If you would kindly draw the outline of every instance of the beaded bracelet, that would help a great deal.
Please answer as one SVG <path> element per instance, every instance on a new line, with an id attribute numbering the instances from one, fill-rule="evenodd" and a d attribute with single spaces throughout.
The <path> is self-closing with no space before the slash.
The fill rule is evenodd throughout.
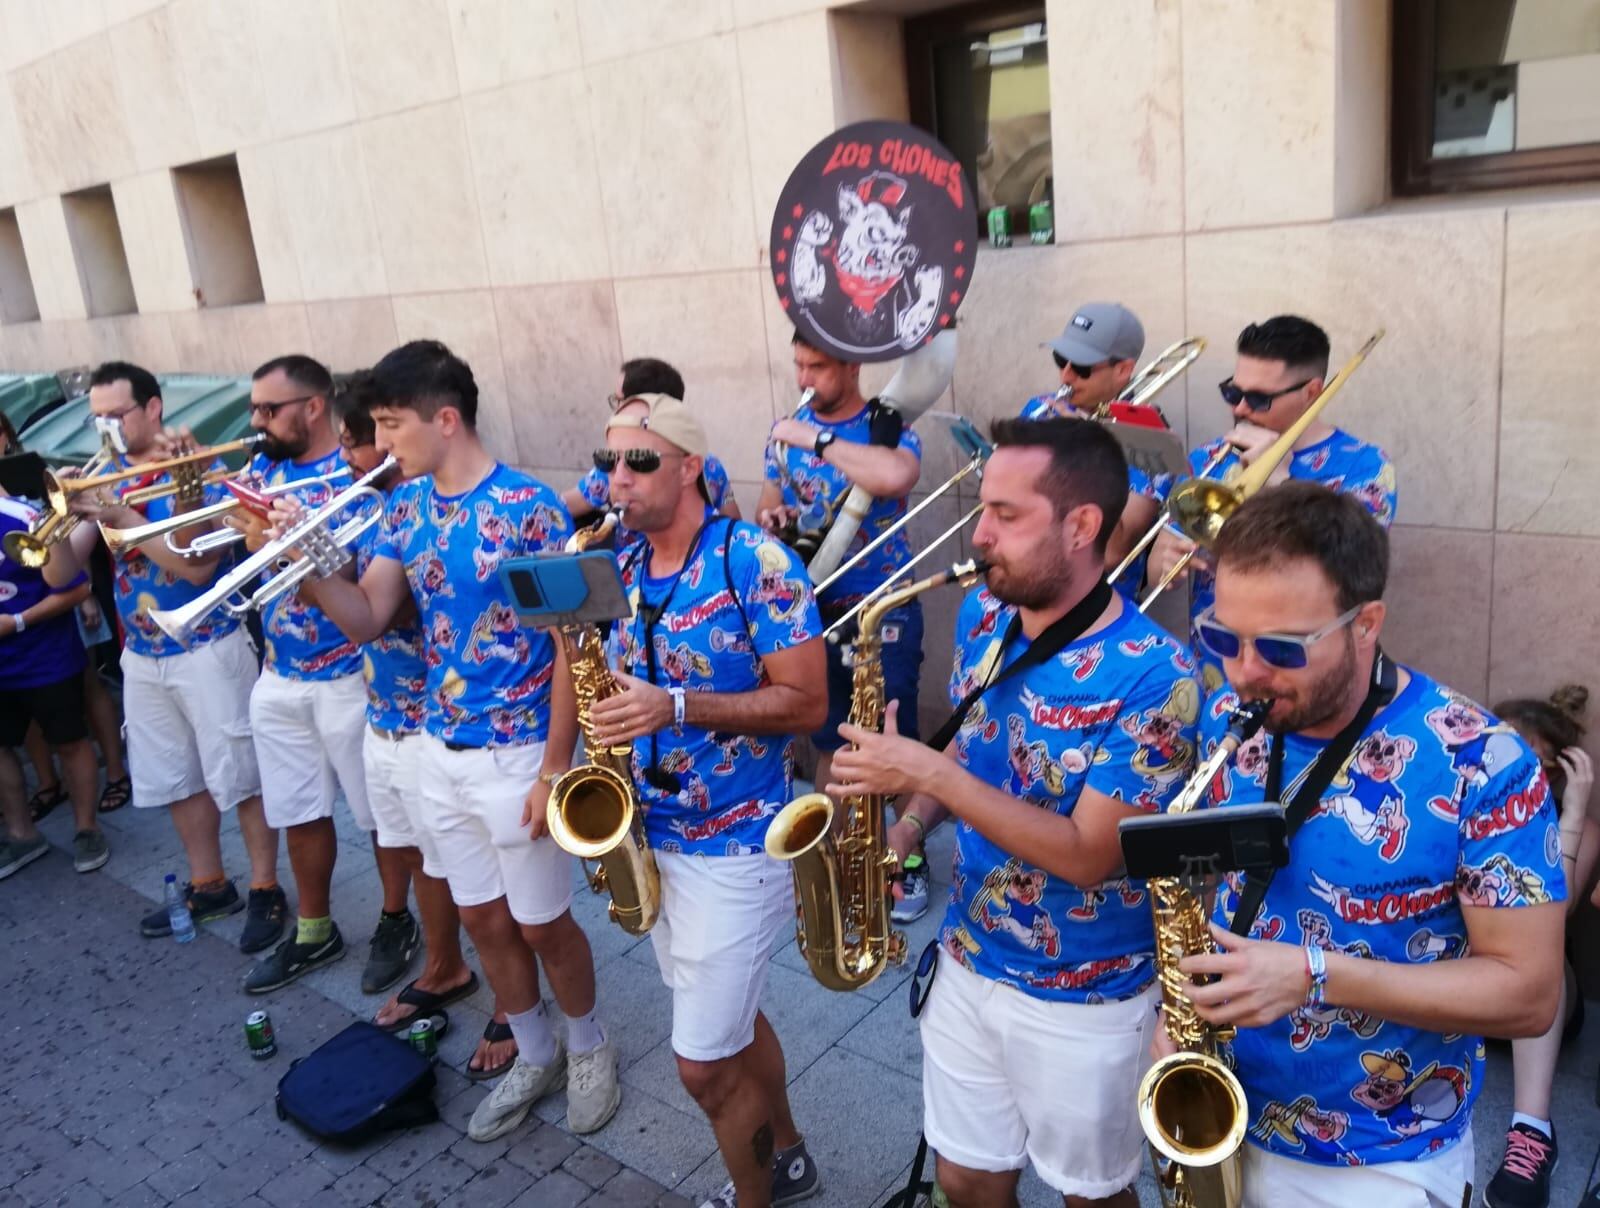
<path id="1" fill-rule="evenodd" d="M 1319 1008 L 1323 1006 L 1327 979 L 1325 952 L 1321 947 L 1314 945 L 1306 945 L 1305 950 L 1309 983 L 1305 1005 L 1311 1008 Z"/>

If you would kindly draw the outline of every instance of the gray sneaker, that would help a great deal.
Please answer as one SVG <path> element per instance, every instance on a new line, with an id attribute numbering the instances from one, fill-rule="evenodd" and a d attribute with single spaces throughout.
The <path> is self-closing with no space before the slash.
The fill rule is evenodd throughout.
<path id="1" fill-rule="evenodd" d="M 520 1125 L 538 1100 L 565 1084 L 568 1073 L 564 1040 L 556 1036 L 556 1055 L 546 1066 L 534 1066 L 518 1056 L 511 1068 L 476 1109 L 470 1119 L 467 1132 L 471 1139 L 480 1143 L 491 1141 L 513 1130 Z"/>
<path id="2" fill-rule="evenodd" d="M 74 838 L 74 868 L 79 873 L 86 873 L 97 870 L 107 863 L 110 854 L 109 847 L 103 832 L 98 829 L 78 831 Z"/>
<path id="3" fill-rule="evenodd" d="M 19 871 L 25 866 L 42 857 L 50 850 L 50 843 L 41 835 L 36 835 L 30 840 L 0 840 L 0 879 L 4 879 Z"/>
<path id="4" fill-rule="evenodd" d="M 621 1095 L 618 1077 L 618 1056 L 608 1036 L 599 1046 L 588 1053 L 568 1053 L 568 1125 L 576 1134 L 588 1134 L 599 1130 L 610 1120 L 619 1107 Z"/>
<path id="5" fill-rule="evenodd" d="M 789 1149 L 778 1151 L 773 1160 L 771 1204 L 776 1208 L 802 1201 L 818 1193 L 821 1189 L 819 1173 L 802 1139 L 799 1143 Z M 733 1182 L 730 1180 L 709 1199 L 703 1202 L 700 1208 L 736 1208 L 737 1198 Z"/>

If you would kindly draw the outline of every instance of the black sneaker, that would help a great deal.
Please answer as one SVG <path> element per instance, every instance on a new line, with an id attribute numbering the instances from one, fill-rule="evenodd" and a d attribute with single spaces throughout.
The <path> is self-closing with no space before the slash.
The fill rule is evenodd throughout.
<path id="1" fill-rule="evenodd" d="M 362 976 L 362 993 L 371 995 L 382 992 L 404 976 L 420 946 L 422 939 L 415 919 L 408 910 L 398 917 L 381 916 L 371 941 L 369 957 Z"/>
<path id="2" fill-rule="evenodd" d="M 775 1155 L 771 1203 L 776 1208 L 801 1201 L 814 1195 L 821 1190 L 820 1174 L 803 1141 L 788 1150 L 780 1151 Z"/>
<path id="3" fill-rule="evenodd" d="M 244 978 L 244 990 L 251 994 L 264 994 L 278 989 L 321 966 L 335 962 L 344 955 L 345 945 L 335 924 L 328 939 L 320 944 L 301 944 L 292 936 L 278 945 L 271 955 L 256 963 Z"/>
<path id="4" fill-rule="evenodd" d="M 226 917 L 246 908 L 231 880 L 226 882 L 222 890 L 196 893 L 191 882 L 184 882 L 183 893 L 192 918 L 196 925 Z M 148 938 L 171 936 L 170 916 L 163 904 L 145 916 L 140 922 L 140 934 Z"/>
<path id="5" fill-rule="evenodd" d="M 1549 1208 L 1551 1178 L 1558 1161 L 1558 1151 L 1555 1139 L 1526 1124 L 1516 1122 L 1508 1132 L 1505 1156 L 1498 1170 L 1486 1188 L 1484 1201 L 1487 1208 Z"/>
<path id="6" fill-rule="evenodd" d="M 269 890 L 250 889 L 248 896 L 248 914 L 239 942 L 239 950 L 247 955 L 263 950 L 280 940 L 288 917 L 286 896 L 280 887 Z"/>

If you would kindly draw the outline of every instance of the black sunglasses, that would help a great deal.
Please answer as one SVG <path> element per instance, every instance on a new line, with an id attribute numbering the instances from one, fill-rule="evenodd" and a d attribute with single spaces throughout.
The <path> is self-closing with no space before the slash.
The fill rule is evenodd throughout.
<path id="1" fill-rule="evenodd" d="M 921 953 L 915 970 L 909 982 L 909 1005 L 912 1018 L 918 1018 L 931 991 L 936 970 L 939 947 L 938 939 L 929 942 Z"/>
<path id="2" fill-rule="evenodd" d="M 311 395 L 276 402 L 260 403 L 251 402 L 248 406 L 249 413 L 253 416 L 260 415 L 270 421 L 275 418 L 278 412 L 286 407 L 307 402 L 317 396 Z"/>
<path id="3" fill-rule="evenodd" d="M 1295 385 L 1273 392 L 1254 390 L 1244 390 L 1235 384 L 1232 376 L 1219 383 L 1218 387 L 1222 398 L 1230 408 L 1236 407 L 1243 401 L 1253 413 L 1268 410 L 1277 399 L 1305 388 L 1313 379 L 1306 379 Z"/>
<path id="4" fill-rule="evenodd" d="M 656 450 L 641 448 L 631 448 L 621 452 L 609 449 L 598 449 L 593 452 L 593 465 L 602 472 L 608 474 L 614 472 L 620 460 L 626 464 L 629 470 L 641 474 L 652 474 L 660 468 L 664 454 Z"/>
<path id="5" fill-rule="evenodd" d="M 1062 371 L 1070 365 L 1075 375 L 1081 378 L 1089 378 L 1099 369 L 1113 362 L 1109 360 L 1090 365 L 1067 360 L 1059 354 L 1053 352 L 1052 356 L 1058 371 Z"/>

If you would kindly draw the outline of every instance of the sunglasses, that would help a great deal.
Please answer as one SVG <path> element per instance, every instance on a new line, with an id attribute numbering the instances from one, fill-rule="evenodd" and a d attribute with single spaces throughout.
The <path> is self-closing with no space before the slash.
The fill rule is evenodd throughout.
<path id="1" fill-rule="evenodd" d="M 1090 365 L 1067 360 L 1058 353 L 1051 353 L 1058 371 L 1064 370 L 1070 365 L 1075 375 L 1080 378 L 1089 378 L 1098 370 L 1112 363 L 1110 360 Z"/>
<path id="2" fill-rule="evenodd" d="M 1315 632 L 1303 635 L 1285 634 L 1263 634 L 1250 639 L 1258 657 L 1269 666 L 1284 670 L 1303 669 L 1309 662 L 1309 647 L 1348 625 L 1359 613 L 1362 605 L 1357 605 Z M 1195 622 L 1196 633 L 1201 643 L 1211 653 L 1222 660 L 1240 658 L 1244 640 L 1237 632 L 1216 620 L 1213 609 L 1206 609 Z"/>
<path id="3" fill-rule="evenodd" d="M 939 944 L 936 939 L 929 942 L 921 953 L 915 970 L 909 982 L 909 995 L 910 1015 L 915 1018 L 919 1016 L 931 991 L 937 964 Z"/>
<path id="4" fill-rule="evenodd" d="M 1230 408 L 1236 407 L 1243 401 L 1253 413 L 1268 410 L 1277 399 L 1303 389 L 1314 379 L 1306 379 L 1295 385 L 1273 392 L 1242 389 L 1235 384 L 1232 376 L 1219 383 L 1218 388 L 1222 398 Z"/>
<path id="5" fill-rule="evenodd" d="M 266 403 L 250 403 L 248 409 L 251 416 L 260 415 L 269 421 L 275 418 L 278 412 L 286 407 L 307 402 L 317 396 L 303 396 L 288 400 Z"/>
<path id="6" fill-rule="evenodd" d="M 641 474 L 652 474 L 660 468 L 663 457 L 668 455 L 656 450 L 643 448 L 631 448 L 621 452 L 609 449 L 596 449 L 592 454 L 594 467 L 607 474 L 614 472 L 619 462 L 624 462 L 630 471 Z"/>

